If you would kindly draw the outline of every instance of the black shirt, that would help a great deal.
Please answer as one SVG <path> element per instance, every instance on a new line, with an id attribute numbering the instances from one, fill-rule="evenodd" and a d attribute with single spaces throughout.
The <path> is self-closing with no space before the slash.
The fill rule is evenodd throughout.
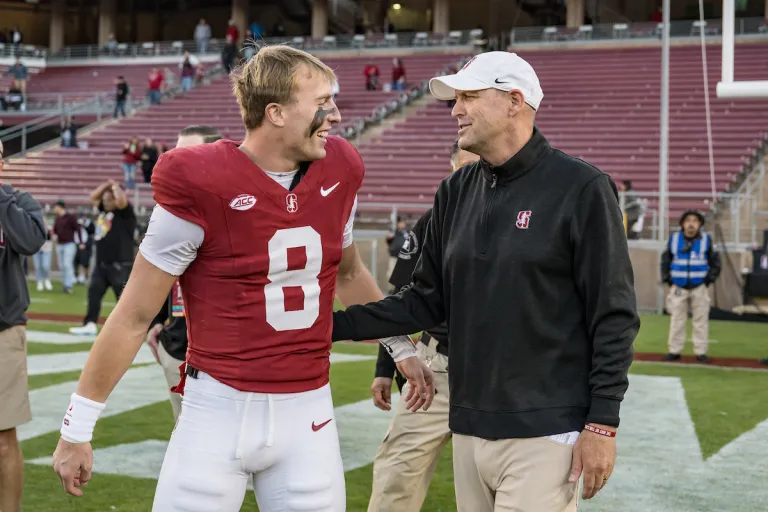
<path id="1" fill-rule="evenodd" d="M 118 101 L 126 99 L 129 91 L 129 87 L 128 87 L 127 83 L 118 83 L 116 87 L 116 98 Z"/>
<path id="2" fill-rule="evenodd" d="M 450 393 L 449 425 L 453 432 L 488 439 L 537 437 L 582 430 L 586 422 L 618 426 L 620 404 L 628 386 L 627 372 L 634 356 L 632 345 L 639 329 L 633 275 L 616 186 L 609 176 L 583 161 L 554 149 L 537 129 L 517 154 L 497 168 L 482 160 L 466 166 L 441 182 L 412 286 L 376 303 L 354 306 L 334 313 L 333 339 L 366 340 L 411 333 L 449 321 Z"/>
<path id="3" fill-rule="evenodd" d="M 96 223 L 96 230 L 94 238 L 96 243 L 96 258 L 97 264 L 130 263 L 134 262 L 134 236 L 137 224 L 137 219 L 130 201 L 124 209 L 108 212 L 104 211 L 103 203 L 98 204 L 100 213 Z"/>

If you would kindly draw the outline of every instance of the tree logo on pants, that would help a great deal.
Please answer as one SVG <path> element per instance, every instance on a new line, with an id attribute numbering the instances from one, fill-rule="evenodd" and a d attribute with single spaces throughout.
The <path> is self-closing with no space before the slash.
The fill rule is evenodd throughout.
<path id="1" fill-rule="evenodd" d="M 517 216 L 516 227 L 520 229 L 528 229 L 530 218 L 533 211 L 520 211 Z"/>

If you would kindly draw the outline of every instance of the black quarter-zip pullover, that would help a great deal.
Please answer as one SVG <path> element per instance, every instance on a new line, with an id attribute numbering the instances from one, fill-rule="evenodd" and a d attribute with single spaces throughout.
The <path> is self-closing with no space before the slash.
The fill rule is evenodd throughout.
<path id="1" fill-rule="evenodd" d="M 376 303 L 353 307 L 334 313 L 333 340 L 362 340 L 416 332 L 448 321 L 451 395 L 450 428 L 457 433 L 489 439 L 535 437 L 581 430 L 586 422 L 618 426 L 620 404 L 628 385 L 627 373 L 633 357 L 632 345 L 639 328 L 632 270 L 616 187 L 611 178 L 589 164 L 552 148 L 537 128 L 528 143 L 506 163 L 496 168 L 481 160 L 459 170 L 441 183 L 435 198 L 433 214 L 410 288 Z"/>

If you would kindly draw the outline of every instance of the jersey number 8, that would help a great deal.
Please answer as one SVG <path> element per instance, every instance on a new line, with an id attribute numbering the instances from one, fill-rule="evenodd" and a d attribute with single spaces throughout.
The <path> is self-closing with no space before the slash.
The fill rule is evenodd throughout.
<path id="1" fill-rule="evenodd" d="M 311 327 L 319 316 L 320 286 L 318 277 L 322 266 L 322 244 L 320 235 L 310 226 L 278 230 L 268 243 L 269 259 L 269 269 L 268 278 L 270 282 L 264 287 L 266 307 L 266 320 L 277 331 L 304 329 Z M 303 309 L 286 312 L 284 292 L 284 287 L 301 287 L 304 297 Z M 306 252 L 306 264 L 304 268 L 288 270 L 288 248 L 303 248 Z"/>

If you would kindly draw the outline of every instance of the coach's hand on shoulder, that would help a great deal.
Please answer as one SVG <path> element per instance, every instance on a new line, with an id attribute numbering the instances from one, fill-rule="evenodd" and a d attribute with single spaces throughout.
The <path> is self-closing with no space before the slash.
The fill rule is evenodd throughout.
<path id="1" fill-rule="evenodd" d="M 83 491 L 79 488 L 86 485 L 90 479 L 93 462 L 93 453 L 91 443 L 71 443 L 61 438 L 53 455 L 53 466 L 54 470 L 59 476 L 63 487 L 66 492 L 74 496 L 83 496 Z"/>
<path id="2" fill-rule="evenodd" d="M 391 410 L 391 391 L 393 380 L 392 378 L 382 377 L 375 377 L 371 386 L 371 391 L 373 398 L 374 405 L 378 408 L 385 411 Z"/>
<path id="3" fill-rule="evenodd" d="M 583 471 L 583 486 L 582 499 L 589 499 L 595 496 L 607 483 L 613 471 L 616 457 L 616 446 L 615 437 L 598 433 L 585 429 L 581 434 L 574 446 L 572 466 L 568 481 L 572 483 L 578 480 Z M 609 434 L 617 430 L 613 427 L 594 424 L 590 424 L 590 426 Z"/>
<path id="4" fill-rule="evenodd" d="M 426 411 L 430 406 L 434 398 L 435 393 L 434 374 L 430 368 L 416 356 L 411 356 L 396 363 L 398 369 L 402 375 L 406 377 L 409 387 L 407 394 L 404 398 L 407 410 L 414 412 L 421 408 Z"/>

